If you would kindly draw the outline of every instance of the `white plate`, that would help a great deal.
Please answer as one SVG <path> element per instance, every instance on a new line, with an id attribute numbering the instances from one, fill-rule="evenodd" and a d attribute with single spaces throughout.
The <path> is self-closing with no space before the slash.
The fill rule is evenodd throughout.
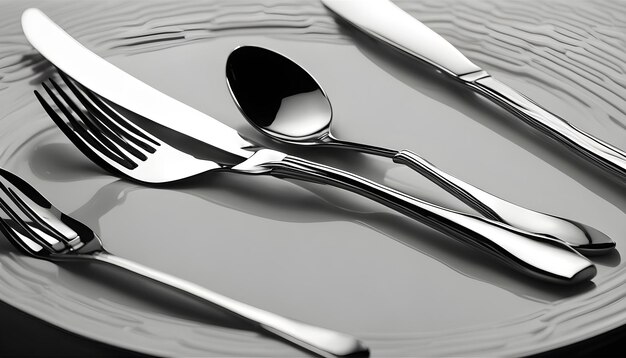
<path id="1" fill-rule="evenodd" d="M 416 151 L 445 170 L 488 191 L 528 207 L 574 219 L 601 229 L 618 243 L 618 252 L 594 260 L 600 271 L 592 284 L 575 287 L 554 286 L 521 276 L 490 257 L 368 201 L 331 188 L 264 177 L 212 174 L 173 186 L 150 188 L 114 178 L 98 168 L 75 149 L 40 108 L 31 92 L 52 72 L 21 35 L 19 16 L 26 3 L 3 3 L 0 43 L 0 163 L 29 181 L 58 206 L 95 229 L 111 252 L 186 279 L 242 301 L 299 320 L 353 334 L 368 343 L 374 356 L 527 355 L 578 341 L 624 324 L 626 316 L 623 288 L 626 277 L 619 253 L 626 244 L 624 185 L 541 136 L 511 116 L 342 24 L 338 26 L 317 1 L 247 2 L 152 3 L 146 2 L 39 4 L 48 15 L 91 49 L 142 80 L 263 142 L 246 124 L 228 95 L 223 70 L 228 53 L 240 44 L 260 45 L 282 52 L 307 68 L 326 89 L 334 108 L 333 130 L 339 138 Z M 447 2 L 403 1 L 398 4 L 438 31 L 490 72 L 580 127 L 624 149 L 626 144 L 624 33 L 617 30 L 626 8 L 619 3 L 569 2 L 562 0 L 524 2 L 451 0 Z M 0 239 L 0 300 L 73 332 L 131 350 L 167 356 L 294 356 L 306 353 L 254 331 L 231 316 L 130 275 L 96 265 L 59 265 L 27 258 Z M 284 150 L 357 172 L 442 205 L 469 211 L 440 189 L 409 170 L 369 156 L 330 150 L 310 151 L 281 146 Z"/>

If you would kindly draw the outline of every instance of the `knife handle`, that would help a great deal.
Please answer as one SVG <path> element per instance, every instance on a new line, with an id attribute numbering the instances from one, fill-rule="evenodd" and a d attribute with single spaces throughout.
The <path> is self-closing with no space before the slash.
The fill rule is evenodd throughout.
<path id="1" fill-rule="evenodd" d="M 565 120 L 547 111 L 525 96 L 490 76 L 471 81 L 464 82 L 476 91 L 524 120 L 532 126 L 554 139 L 564 144 L 577 153 L 609 171 L 614 173 L 626 180 L 626 152 L 579 129 Z"/>
<path id="2" fill-rule="evenodd" d="M 371 199 L 442 232 L 453 236 L 493 255 L 519 271 L 552 282 L 572 284 L 589 280 L 596 275 L 596 268 L 592 263 L 561 241 L 544 236 L 532 234 L 495 221 L 454 211 L 431 204 L 352 173 L 292 156 L 285 156 L 282 160 L 264 163 L 263 166 L 271 169 L 270 173 L 276 177 L 296 179 L 333 186 L 348 190 Z"/>
<path id="3" fill-rule="evenodd" d="M 162 284 L 176 289 L 188 295 L 211 303 L 248 321 L 266 331 L 298 345 L 303 346 L 321 356 L 326 357 L 357 356 L 367 356 L 369 350 L 357 339 L 349 335 L 299 322 L 243 303 L 211 291 L 203 287 L 112 254 L 103 251 L 92 255 L 86 255 L 85 259 L 91 259 L 121 268 Z"/>

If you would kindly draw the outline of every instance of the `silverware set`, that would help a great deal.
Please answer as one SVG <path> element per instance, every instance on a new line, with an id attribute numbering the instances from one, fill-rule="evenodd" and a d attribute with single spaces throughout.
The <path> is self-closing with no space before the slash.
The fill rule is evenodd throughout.
<path id="1" fill-rule="evenodd" d="M 536 279 L 559 284 L 578 284 L 590 281 L 596 274 L 596 266 L 583 255 L 601 255 L 613 251 L 616 243 L 599 230 L 582 223 L 522 207 L 486 192 L 447 173 L 412 151 L 391 149 L 337 139 L 331 133 L 332 109 L 330 99 L 312 75 L 285 55 L 261 47 L 243 46 L 236 48 L 227 59 L 225 76 L 234 102 L 246 120 L 256 129 L 276 142 L 311 147 L 335 147 L 390 158 L 396 163 L 405 165 L 432 181 L 478 212 L 480 216 L 463 213 L 439 206 L 347 171 L 294 156 L 253 143 L 225 124 L 149 86 L 103 59 L 79 43 L 37 9 L 28 9 L 22 16 L 23 30 L 29 42 L 58 69 L 58 80 L 51 78 L 34 94 L 48 115 L 73 144 L 92 161 L 112 174 L 144 184 L 167 184 L 210 172 L 271 176 L 333 186 L 365 197 L 494 256 L 504 264 Z M 28 183 L 6 170 L 0 169 L 0 210 L 3 234 L 17 247 L 30 256 L 52 261 L 90 260 L 116 266 L 184 292 L 246 319 L 263 330 L 322 356 L 343 356 L 368 353 L 366 344 L 349 335 L 295 321 L 234 300 L 197 285 L 113 255 L 105 250 L 99 237 L 88 227 L 58 210 Z M 349 1 L 343 0 L 321 0 L 330 10 L 365 32 L 457 79 L 581 155 L 622 178 L 626 177 L 626 153 L 580 130 L 494 79 L 437 34 L 386 0 Z M 206 145 L 202 156 L 194 155 L 171 142 L 172 137 L 181 142 L 192 140 Z"/>

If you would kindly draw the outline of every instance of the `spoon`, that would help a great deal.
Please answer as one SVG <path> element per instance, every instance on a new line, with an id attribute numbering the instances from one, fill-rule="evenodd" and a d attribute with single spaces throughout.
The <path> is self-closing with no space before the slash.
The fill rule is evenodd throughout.
<path id="1" fill-rule="evenodd" d="M 486 192 L 446 173 L 411 151 L 390 149 L 336 139 L 330 132 L 332 109 L 329 99 L 317 81 L 305 70 L 293 61 L 278 53 L 264 48 L 252 46 L 243 46 L 236 49 L 229 55 L 226 66 L 227 83 L 233 98 L 240 111 L 251 125 L 275 141 L 308 146 L 337 147 L 390 158 L 396 163 L 403 164 L 418 172 L 488 218 L 534 233 L 549 236 L 563 241 L 581 253 L 588 255 L 606 254 L 615 247 L 615 242 L 598 230 L 584 224 L 521 207 Z"/>

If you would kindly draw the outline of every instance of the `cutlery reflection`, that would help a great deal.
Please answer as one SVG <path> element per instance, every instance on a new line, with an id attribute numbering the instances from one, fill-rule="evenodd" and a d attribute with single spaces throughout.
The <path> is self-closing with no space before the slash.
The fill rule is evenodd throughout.
<path id="1" fill-rule="evenodd" d="M 443 38 L 388 0 L 322 0 L 325 6 L 345 20 L 371 36 L 392 46 L 397 49 L 433 66 L 438 70 L 458 80 L 495 103 L 501 106 L 548 136 L 560 142 L 581 156 L 590 160 L 597 165 L 624 179 L 626 178 L 626 152 L 585 132 L 563 119 L 551 113 L 521 94 L 490 76 L 487 72 L 474 64 Z"/>
<path id="2" fill-rule="evenodd" d="M 115 266 L 179 290 L 193 297 L 206 301 L 249 321 L 261 329 L 323 356 L 346 356 L 360 353 L 367 354 L 368 350 L 359 340 L 345 334 L 291 320 L 218 294 L 202 287 L 114 255 L 105 250 L 99 237 L 88 227 L 63 213 L 46 200 L 39 192 L 22 179 L 10 172 L 0 168 L 0 229 L 15 246 L 33 257 L 53 261 L 95 261 Z"/>
<path id="3" fill-rule="evenodd" d="M 393 158 L 394 162 L 405 164 L 422 174 L 486 217 L 533 233 L 545 235 L 562 240 L 583 254 L 601 254 L 611 252 L 615 244 L 610 238 L 601 232 L 586 225 L 521 207 L 485 192 L 442 171 L 415 153 L 405 150 L 401 151 L 334 139 L 330 131 L 330 125 L 332 118 L 332 108 L 327 95 L 313 77 L 297 64 L 279 53 L 259 47 L 243 46 L 233 51 L 227 60 L 226 71 L 227 80 L 232 97 L 245 118 L 258 130 L 277 141 L 306 146 L 338 147 Z"/>
<path id="4" fill-rule="evenodd" d="M 56 93 L 47 86 L 43 86 L 69 124 L 36 92 L 36 96 L 46 111 L 68 138 L 87 156 L 105 169 L 122 176 L 145 183 L 164 183 L 185 179 L 204 172 L 219 171 L 247 174 L 270 175 L 332 185 L 364 196 L 483 250 L 524 273 L 553 282 L 571 284 L 590 280 L 596 273 L 595 266 L 561 241 L 544 236 L 532 234 L 494 221 L 445 209 L 347 172 L 275 151 L 257 147 L 242 138 L 235 130 L 208 116 L 160 92 L 122 71 L 85 48 L 61 29 L 38 10 L 30 9 L 24 12 L 22 19 L 23 29 L 28 39 L 39 52 L 61 70 L 61 77 L 68 88 L 68 93 L 51 80 Z M 134 124 L 129 118 L 149 123 L 161 130 L 166 129 L 180 140 L 186 136 L 208 144 L 221 151 L 221 155 L 210 159 L 198 158 L 174 147 Z M 64 71 L 77 80 L 77 85 L 62 72 Z"/>

